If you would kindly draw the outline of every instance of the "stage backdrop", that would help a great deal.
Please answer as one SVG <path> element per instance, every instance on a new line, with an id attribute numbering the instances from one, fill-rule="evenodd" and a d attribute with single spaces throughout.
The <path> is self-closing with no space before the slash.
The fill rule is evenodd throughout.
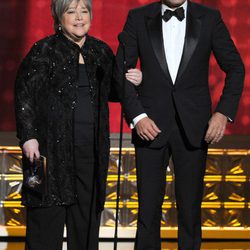
<path id="1" fill-rule="evenodd" d="M 0 0 L 0 32 L 1 36 L 0 41 L 0 131 L 15 131 L 13 100 L 13 89 L 16 72 L 19 64 L 34 42 L 48 35 L 53 33 L 53 24 L 50 12 L 50 0 Z M 249 15 L 250 5 L 250 1 L 236 0 L 203 0 L 195 1 L 220 9 L 224 19 L 242 56 L 246 66 L 247 72 L 243 97 L 241 101 L 237 117 L 236 122 L 228 127 L 227 134 L 250 134 L 250 94 L 249 70 L 250 64 L 250 38 L 249 34 L 250 26 L 250 19 Z M 94 19 L 92 25 L 90 34 L 95 36 L 107 42 L 115 53 L 117 46 L 117 35 L 122 29 L 129 9 L 153 2 L 152 0 L 93 0 L 93 9 Z M 221 92 L 225 75 L 219 69 L 213 57 L 211 59 L 210 83 L 213 103 L 213 107 L 215 107 Z M 119 128 L 119 114 L 120 110 L 118 104 L 110 104 L 111 116 L 111 132 L 118 132 Z M 126 128 L 127 133 L 130 130 Z"/>

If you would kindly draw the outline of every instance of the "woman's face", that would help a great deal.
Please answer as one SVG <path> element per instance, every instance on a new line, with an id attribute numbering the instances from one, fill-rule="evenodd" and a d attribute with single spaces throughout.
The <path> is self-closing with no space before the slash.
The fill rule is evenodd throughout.
<path id="1" fill-rule="evenodd" d="M 69 7 L 65 13 L 63 14 L 61 22 L 62 29 L 65 35 L 75 42 L 81 46 L 85 40 L 85 36 L 88 32 L 90 28 L 91 22 L 91 18 L 90 13 L 86 7 L 84 2 L 83 0 L 78 2 L 75 0 L 69 5 Z"/>

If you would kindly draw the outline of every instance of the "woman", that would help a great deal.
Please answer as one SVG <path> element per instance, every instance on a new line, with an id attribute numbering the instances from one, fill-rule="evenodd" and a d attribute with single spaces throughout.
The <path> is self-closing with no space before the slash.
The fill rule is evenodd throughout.
<path id="1" fill-rule="evenodd" d="M 88 35 L 92 17 L 92 5 L 91 0 L 52 0 L 52 11 L 56 33 L 34 44 L 31 50 L 22 63 L 17 76 L 15 92 L 16 106 L 17 133 L 24 156 L 24 172 L 27 168 L 27 160 L 39 159 L 41 154 L 47 158 L 47 192 L 41 195 L 23 186 L 23 204 L 27 206 L 27 220 L 26 249 L 39 250 L 58 250 L 62 248 L 64 226 L 66 222 L 68 246 L 68 250 L 91 250 L 98 249 L 98 234 L 100 219 L 100 213 L 103 209 L 105 197 L 105 188 L 109 155 L 109 122 L 108 101 L 112 76 L 113 54 L 110 48 L 103 42 Z M 133 84 L 141 82 L 141 72 L 131 69 L 126 76 Z"/>

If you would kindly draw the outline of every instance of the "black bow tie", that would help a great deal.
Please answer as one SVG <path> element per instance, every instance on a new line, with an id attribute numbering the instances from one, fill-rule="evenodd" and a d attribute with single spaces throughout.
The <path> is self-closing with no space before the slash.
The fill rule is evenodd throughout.
<path id="1" fill-rule="evenodd" d="M 166 9 L 163 16 L 162 17 L 165 22 L 169 21 L 170 20 L 172 16 L 174 16 L 180 21 L 182 21 L 183 20 L 185 16 L 183 7 L 179 7 L 181 8 L 178 8 L 173 11 L 172 11 L 168 9 Z"/>

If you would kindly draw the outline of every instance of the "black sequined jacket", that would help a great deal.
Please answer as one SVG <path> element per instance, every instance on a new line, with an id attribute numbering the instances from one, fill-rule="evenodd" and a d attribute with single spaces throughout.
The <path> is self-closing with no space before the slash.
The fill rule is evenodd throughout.
<path id="1" fill-rule="evenodd" d="M 97 191 L 97 204 L 100 210 L 104 208 L 105 192 L 105 187 L 107 174 L 109 155 L 109 117 L 108 102 L 111 84 L 113 63 L 113 51 L 103 42 L 88 35 L 82 48 L 69 40 L 61 33 L 58 33 L 36 42 L 30 51 L 23 61 L 19 69 L 16 80 L 15 89 L 15 102 L 16 114 L 17 136 L 20 140 L 21 147 L 25 141 L 34 138 L 38 139 L 40 153 L 47 157 L 48 177 L 48 190 L 47 194 L 41 197 L 23 188 L 22 197 L 23 204 L 27 206 L 38 207 L 45 207 L 53 205 L 69 205 L 75 202 L 76 198 L 75 191 L 75 186 L 73 140 L 73 114 L 75 106 L 77 105 L 76 94 L 78 75 L 79 53 L 83 55 L 90 85 L 91 101 L 93 105 L 95 121 L 95 148 Z"/>

